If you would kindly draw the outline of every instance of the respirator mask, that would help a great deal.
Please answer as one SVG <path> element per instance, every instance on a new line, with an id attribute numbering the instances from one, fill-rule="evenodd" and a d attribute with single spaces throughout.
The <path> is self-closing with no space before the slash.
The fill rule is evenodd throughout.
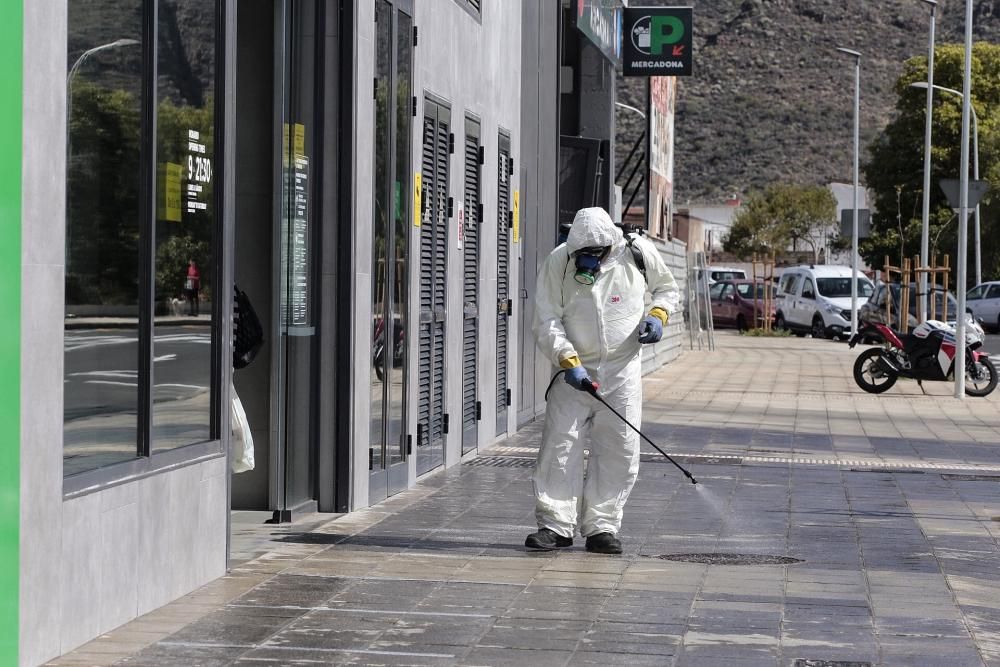
<path id="1" fill-rule="evenodd" d="M 593 285 L 596 279 L 596 274 L 599 272 L 601 260 L 606 256 L 610 248 L 605 246 L 599 247 L 588 247 L 577 251 L 575 261 L 576 265 L 575 280 L 582 285 Z"/>

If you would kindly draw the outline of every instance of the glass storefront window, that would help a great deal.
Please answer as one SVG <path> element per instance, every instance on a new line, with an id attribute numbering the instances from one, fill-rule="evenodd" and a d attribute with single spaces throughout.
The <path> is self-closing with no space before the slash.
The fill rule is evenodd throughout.
<path id="1" fill-rule="evenodd" d="M 217 3 L 194 0 L 68 0 L 66 265 L 64 351 L 64 473 L 69 476 L 144 457 L 159 450 L 211 440 L 211 433 L 214 265 L 218 218 L 214 202 L 215 69 Z M 157 63 L 151 63 L 152 43 L 143 42 L 149 34 L 156 43 Z"/>
<path id="2" fill-rule="evenodd" d="M 392 369 L 389 375 L 388 403 L 389 413 L 388 436 L 390 465 L 401 462 L 403 458 L 404 421 L 406 350 L 407 275 L 407 246 L 409 242 L 410 145 L 412 139 L 410 125 L 412 117 L 410 106 L 411 93 L 410 88 L 412 53 L 412 19 L 401 10 L 397 15 L 396 40 L 396 75 L 393 90 L 395 97 L 395 175 L 393 181 L 393 266 L 392 299 L 390 309 L 393 321 Z"/>
<path id="3" fill-rule="evenodd" d="M 391 358 L 394 336 L 390 330 L 394 326 L 386 318 L 387 297 L 390 278 L 388 239 L 388 226 L 392 210 L 388 189 L 388 180 L 391 158 L 388 145 L 391 117 L 391 7 L 388 2 L 380 0 L 377 5 L 378 14 L 376 48 L 375 171 L 375 201 L 373 227 L 373 245 L 372 270 L 373 282 L 372 305 L 372 345 L 370 459 L 374 470 L 383 468 L 385 398 L 384 385 L 387 374 L 392 369 Z"/>
<path id="4" fill-rule="evenodd" d="M 211 396 L 212 306 L 215 297 L 213 244 L 216 216 L 213 196 L 215 156 L 214 145 L 214 70 L 215 4 L 199 0 L 158 0 L 158 88 L 156 142 L 156 207 L 154 265 L 153 414 L 152 450 L 161 451 L 210 439 Z"/>
<path id="5" fill-rule="evenodd" d="M 373 343 L 371 389 L 370 466 L 374 476 L 387 471 L 384 479 L 370 482 L 370 498 L 380 498 L 406 487 L 405 457 L 406 445 L 405 411 L 407 347 L 406 328 L 408 257 L 411 179 L 410 143 L 411 137 L 412 17 L 388 0 L 379 0 L 376 6 L 378 14 L 375 49 L 376 62 L 375 149 L 373 244 L 372 339 Z"/>
<path id="6" fill-rule="evenodd" d="M 68 8 L 67 171 L 64 379 L 64 460 L 67 475 L 135 458 L 137 454 L 139 386 L 139 286 L 140 228 L 143 210 L 140 200 L 143 88 L 142 0 L 70 0 Z"/>

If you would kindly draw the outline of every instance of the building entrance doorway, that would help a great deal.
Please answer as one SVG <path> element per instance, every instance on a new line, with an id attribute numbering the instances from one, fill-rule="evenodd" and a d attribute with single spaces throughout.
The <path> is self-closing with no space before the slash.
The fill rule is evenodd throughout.
<path id="1" fill-rule="evenodd" d="M 234 384 L 250 420 L 255 446 L 255 470 L 233 476 L 232 509 L 267 510 L 274 522 L 292 521 L 295 515 L 319 510 L 324 497 L 331 498 L 336 458 L 333 440 L 320 433 L 336 416 L 336 406 L 321 382 L 324 365 L 334 356 L 331 348 L 333 324 L 323 304 L 335 299 L 319 290 L 325 246 L 336 247 L 337 149 L 328 137 L 336 135 L 337 72 L 329 65 L 336 62 L 338 3 L 334 0 L 240 0 L 237 17 L 237 68 L 235 264 L 236 284 L 249 295 L 265 329 L 265 345 L 252 365 L 235 373 Z"/>
<path id="2" fill-rule="evenodd" d="M 374 503 L 406 488 L 408 483 L 407 457 L 412 443 L 406 431 L 407 362 L 408 254 L 412 185 L 411 152 L 413 24 L 411 3 L 377 0 L 375 40 L 375 177 L 373 221 L 372 294 L 372 363 L 370 376 L 371 408 L 369 463 L 369 500 Z"/>

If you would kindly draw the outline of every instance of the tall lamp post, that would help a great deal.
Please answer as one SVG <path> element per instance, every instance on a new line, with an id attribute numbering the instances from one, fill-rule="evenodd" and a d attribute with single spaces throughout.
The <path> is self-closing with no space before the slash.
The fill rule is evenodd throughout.
<path id="1" fill-rule="evenodd" d="M 838 47 L 837 51 L 852 56 L 855 60 L 854 124 L 853 135 L 854 146 L 853 167 L 853 211 L 852 234 L 852 270 L 851 293 L 851 330 L 852 336 L 857 333 L 858 315 L 858 237 L 859 179 L 860 117 L 860 69 L 861 53 L 847 48 Z"/>
<path id="2" fill-rule="evenodd" d="M 72 100 L 71 89 L 72 83 L 79 70 L 85 61 L 91 56 L 101 51 L 124 46 L 139 45 L 140 41 L 129 38 L 123 38 L 91 48 L 83 52 L 69 69 L 67 77 L 67 118 L 71 118 L 71 104 Z"/>
<path id="3" fill-rule="evenodd" d="M 925 268 L 929 266 L 929 230 L 931 175 L 932 116 L 934 83 L 935 39 L 936 0 L 922 0 L 930 5 L 928 61 L 927 72 L 926 97 L 925 139 L 924 150 L 924 174 L 922 212 L 921 243 L 921 253 L 920 257 L 921 267 Z M 921 322 L 926 322 L 928 310 L 928 276 L 927 272 L 921 272 L 919 280 L 920 300 L 920 316 Z"/>
<path id="4" fill-rule="evenodd" d="M 966 0 L 965 51 L 963 80 L 960 173 L 960 199 L 956 293 L 958 304 L 956 315 L 956 353 L 954 366 L 955 388 L 955 398 L 965 399 L 966 351 L 965 338 L 966 330 L 967 248 L 969 181 L 969 130 L 971 110 L 971 70 L 972 48 L 973 6 L 972 0 Z"/>
<path id="5" fill-rule="evenodd" d="M 975 227 L 974 231 L 976 284 L 982 284 L 981 264 L 980 204 L 977 202 L 974 214 Z M 978 130 L 978 120 L 974 106 L 970 104 L 969 108 L 971 113 L 972 129 L 973 154 L 972 158 L 973 164 L 973 180 L 979 180 L 979 153 Z M 963 92 L 937 85 L 933 85 L 934 90 L 949 93 L 963 99 Z M 928 85 L 923 82 L 914 82 L 909 87 L 924 89 Z M 922 256 L 922 263 L 927 266 L 926 262 Z M 924 178 L 928 178 L 927 173 Z"/>
<path id="6" fill-rule="evenodd" d="M 66 163 L 65 168 L 68 176 L 70 168 L 71 149 L 72 95 L 72 84 L 81 67 L 89 57 L 101 51 L 114 48 L 142 44 L 139 40 L 128 38 L 122 38 L 117 40 L 90 48 L 82 53 L 69 69 L 66 82 Z M 66 269 L 69 270 L 70 266 L 71 240 L 72 226 L 67 224 L 67 237 L 65 249 L 66 257 Z"/>

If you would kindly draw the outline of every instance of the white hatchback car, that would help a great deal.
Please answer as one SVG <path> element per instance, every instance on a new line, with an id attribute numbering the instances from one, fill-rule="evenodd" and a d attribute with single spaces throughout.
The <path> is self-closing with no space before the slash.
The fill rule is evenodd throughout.
<path id="1" fill-rule="evenodd" d="M 850 334 L 851 310 L 851 283 L 852 271 L 850 267 L 831 265 L 814 265 L 788 268 L 783 271 L 779 282 L 777 300 L 776 327 L 788 329 L 801 336 L 809 333 L 816 338 L 837 338 L 846 339 Z M 872 282 L 865 275 L 859 275 L 857 286 L 858 307 L 867 300 L 874 290 Z"/>
<path id="2" fill-rule="evenodd" d="M 973 314 L 974 318 L 981 319 L 984 327 L 1000 333 L 1000 280 L 981 284 L 968 291 L 966 297 L 966 309 Z"/>

